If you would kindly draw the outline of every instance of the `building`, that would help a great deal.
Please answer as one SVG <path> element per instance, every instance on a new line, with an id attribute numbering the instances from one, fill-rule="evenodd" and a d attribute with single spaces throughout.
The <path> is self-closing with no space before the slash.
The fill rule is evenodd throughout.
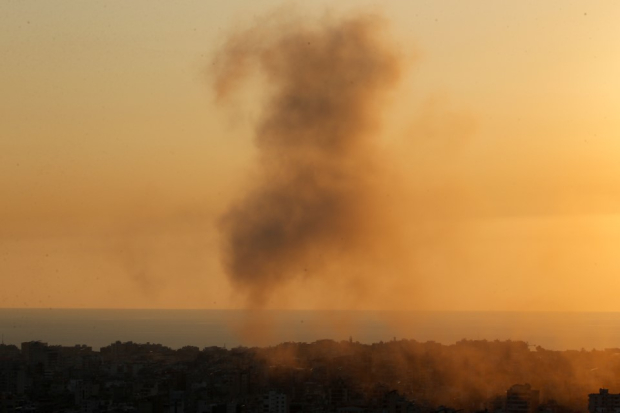
<path id="1" fill-rule="evenodd" d="M 531 388 L 531 385 L 527 383 L 523 385 L 518 384 L 514 385 L 507 390 L 506 405 L 505 413 L 532 413 L 536 411 L 539 405 L 539 391 Z"/>
<path id="2" fill-rule="evenodd" d="M 328 399 L 331 406 L 342 406 L 349 402 L 349 392 L 347 387 L 342 378 L 340 378 L 328 388 Z"/>
<path id="3" fill-rule="evenodd" d="M 588 399 L 588 411 L 591 413 L 620 413 L 620 394 L 610 394 L 608 389 L 599 389 L 599 393 L 589 394 Z"/>
<path id="4" fill-rule="evenodd" d="M 263 399 L 263 413 L 288 413 L 287 397 L 285 394 L 274 392 L 276 391 L 270 391 L 264 394 Z"/>
<path id="5" fill-rule="evenodd" d="M 27 364 L 31 366 L 38 366 L 47 367 L 49 363 L 48 362 L 48 355 L 49 349 L 47 343 L 39 341 L 32 341 L 28 342 L 23 342 L 21 345 L 21 352 Z"/>

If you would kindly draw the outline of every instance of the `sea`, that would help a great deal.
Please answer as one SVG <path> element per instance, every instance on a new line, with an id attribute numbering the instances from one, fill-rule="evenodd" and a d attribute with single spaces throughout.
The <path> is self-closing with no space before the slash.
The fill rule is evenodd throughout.
<path id="1" fill-rule="evenodd" d="M 448 345 L 463 340 L 502 340 L 525 341 L 533 349 L 539 346 L 551 350 L 568 350 L 620 348 L 620 312 L 400 312 L 378 311 L 274 311 L 221 310 L 34 309 L 0 309 L 0 333 L 5 344 L 19 345 L 23 342 L 37 340 L 53 345 L 71 346 L 83 343 L 97 350 L 116 341 L 132 341 L 138 343 L 159 343 L 176 349 L 189 345 L 201 348 L 212 346 L 231 348 L 235 347 L 270 346 L 285 342 L 313 342 L 326 339 L 339 341 L 348 340 L 367 344 L 405 339 L 423 342 L 432 341 Z"/>

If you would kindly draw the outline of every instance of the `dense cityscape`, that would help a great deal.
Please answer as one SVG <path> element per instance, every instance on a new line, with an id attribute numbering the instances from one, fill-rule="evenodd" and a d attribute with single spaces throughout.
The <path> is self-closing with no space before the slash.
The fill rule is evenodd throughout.
<path id="1" fill-rule="evenodd" d="M 152 343 L 115 342 L 96 351 L 87 345 L 59 346 L 33 340 L 20 346 L 0 344 L 0 412 L 96 412 L 297 413 L 407 413 L 430 412 L 585 412 L 598 413 L 617 412 L 620 407 L 620 396 L 607 390 L 617 385 L 620 369 L 620 349 L 568 351 L 550 351 L 518 341 L 461 341 L 453 345 L 407 340 L 362 344 L 351 340 L 347 341 L 320 340 L 313 343 L 284 343 L 272 347 L 258 348 L 186 347 L 175 349 Z"/>
<path id="2" fill-rule="evenodd" d="M 620 1 L 237 0 L 215 1 L 0 1 L 0 393 L 1 413 L 620 413 L 620 258 Z"/>

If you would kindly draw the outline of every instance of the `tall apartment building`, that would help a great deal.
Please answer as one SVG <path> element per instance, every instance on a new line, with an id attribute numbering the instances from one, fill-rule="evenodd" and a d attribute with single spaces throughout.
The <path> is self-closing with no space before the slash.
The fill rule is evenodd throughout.
<path id="1" fill-rule="evenodd" d="M 287 413 L 288 411 L 287 398 L 285 394 L 274 392 L 276 391 L 270 391 L 263 395 L 263 413 Z"/>
<path id="2" fill-rule="evenodd" d="M 506 400 L 506 413 L 531 413 L 535 412 L 539 405 L 539 391 L 532 389 L 530 384 L 523 384 L 525 385 L 516 384 L 508 389 Z"/>
<path id="3" fill-rule="evenodd" d="M 591 413 L 620 413 L 620 394 L 611 394 L 608 389 L 599 389 L 599 393 L 589 394 L 588 399 L 588 411 Z"/>

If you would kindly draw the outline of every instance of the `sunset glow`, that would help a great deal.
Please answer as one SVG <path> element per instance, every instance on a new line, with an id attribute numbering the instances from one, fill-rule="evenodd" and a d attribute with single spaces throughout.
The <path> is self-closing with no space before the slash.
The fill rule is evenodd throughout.
<path id="1" fill-rule="evenodd" d="M 620 2 L 369 1 L 317 1 L 310 4 L 259 1 L 154 3 L 141 0 L 130 2 L 4 2 L 0 9 L 0 240 L 0 306 L 7 308 L 220 308 L 350 309 L 618 311 L 620 233 Z M 274 243 L 287 241 L 276 255 L 266 247 L 264 231 L 284 228 L 289 232 Z M 316 111 L 290 109 L 314 100 L 322 102 Z M 326 146 L 316 142 L 318 138 L 335 139 Z M 310 45 L 307 51 L 297 49 L 302 40 Z"/>

